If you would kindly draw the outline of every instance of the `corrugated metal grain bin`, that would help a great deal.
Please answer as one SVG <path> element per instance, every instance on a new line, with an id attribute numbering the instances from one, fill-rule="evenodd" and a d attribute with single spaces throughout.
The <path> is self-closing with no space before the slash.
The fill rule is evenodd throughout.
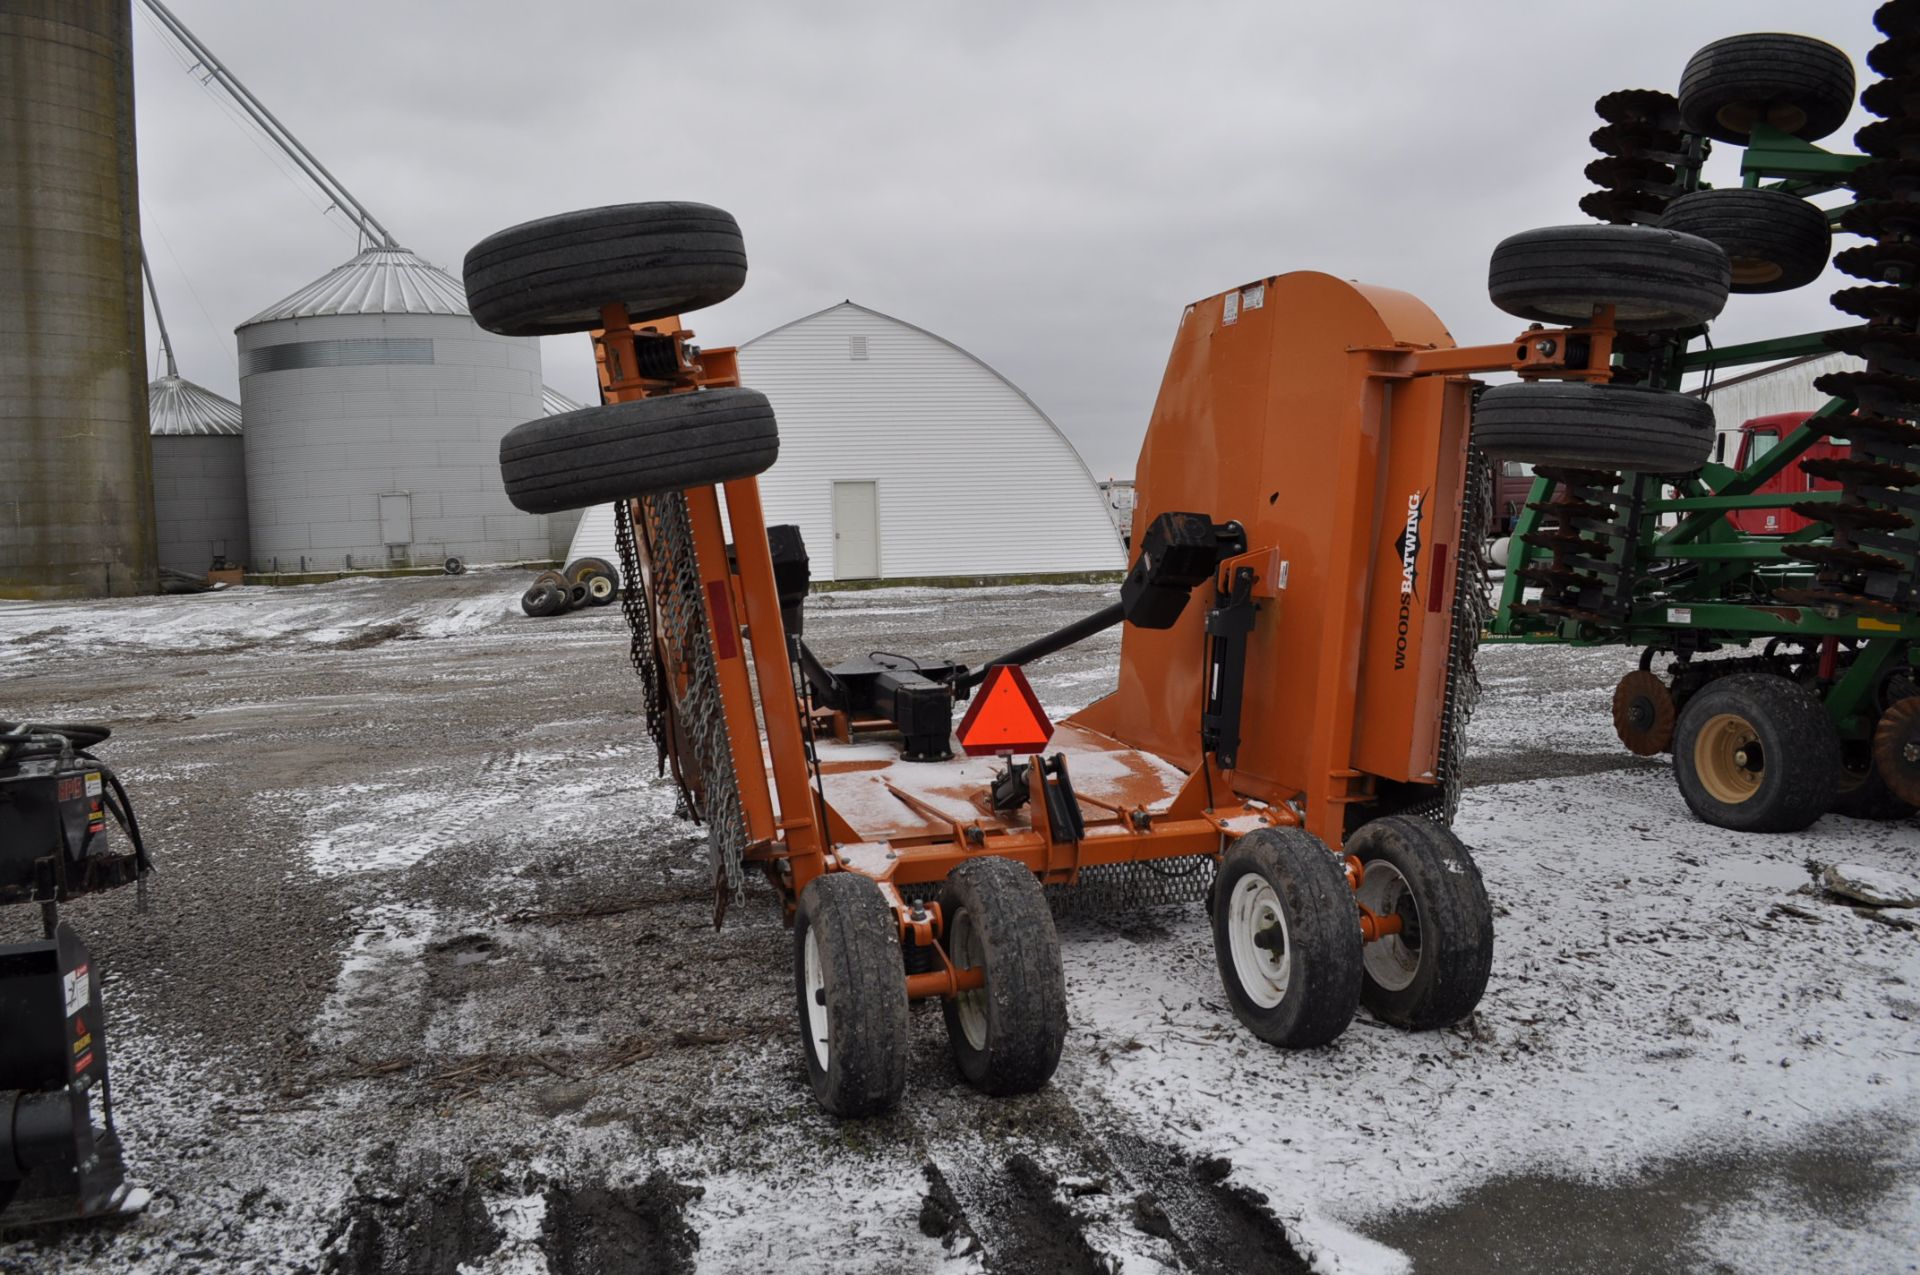
<path id="1" fill-rule="evenodd" d="M 160 567 L 198 575 L 217 565 L 239 567 L 247 564 L 249 527 L 241 410 L 236 403 L 172 374 L 149 386 L 156 527 Z"/>
<path id="2" fill-rule="evenodd" d="M 251 568 L 262 571 L 332 571 L 436 563 L 454 555 L 475 563 L 547 559 L 551 552 L 547 519 L 515 510 L 506 498 L 498 470 L 498 441 L 507 430 L 543 412 L 538 341 L 495 336 L 472 323 L 459 282 L 404 249 L 380 247 L 368 250 L 237 328 L 251 533 Z"/>

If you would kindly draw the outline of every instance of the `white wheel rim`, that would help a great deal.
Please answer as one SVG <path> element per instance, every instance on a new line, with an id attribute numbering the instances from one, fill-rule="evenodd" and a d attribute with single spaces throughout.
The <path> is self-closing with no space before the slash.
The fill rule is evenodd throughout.
<path id="1" fill-rule="evenodd" d="M 988 1022 L 987 992 L 983 983 L 982 987 L 957 993 L 955 999 L 957 1015 L 963 1034 L 971 1047 L 976 1050 L 985 1050 L 987 1046 Z M 972 969 L 982 964 L 983 955 L 980 937 L 968 911 L 960 909 L 955 916 L 949 930 L 948 943 L 949 956 L 957 969 Z"/>
<path id="2" fill-rule="evenodd" d="M 597 576 L 589 579 L 588 586 L 590 594 L 594 599 L 604 599 L 611 596 L 613 589 L 612 581 L 605 576 Z"/>
<path id="3" fill-rule="evenodd" d="M 1259 1007 L 1268 1010 L 1281 1004 L 1288 992 L 1291 970 L 1291 942 L 1280 898 L 1266 878 L 1251 872 L 1237 881 L 1229 898 L 1228 928 L 1230 948 L 1235 974 L 1245 995 Z M 1277 927 L 1277 944 L 1262 947 L 1259 939 Z"/>
<path id="4" fill-rule="evenodd" d="M 817 938 L 810 927 L 805 937 L 803 954 L 805 993 L 805 1027 L 810 1047 L 820 1068 L 824 1071 L 828 1066 L 830 1054 L 830 1028 L 825 1000 L 825 982 Z"/>
<path id="5" fill-rule="evenodd" d="M 1377 859 L 1365 862 L 1362 885 L 1356 893 L 1356 901 L 1380 919 L 1400 913 L 1412 915 L 1416 937 L 1420 919 L 1412 888 L 1402 873 L 1388 861 Z M 1412 984 L 1420 966 L 1420 947 L 1406 943 L 1401 934 L 1388 934 L 1366 944 L 1364 950 L 1365 969 L 1370 979 L 1385 990 L 1400 991 Z"/>

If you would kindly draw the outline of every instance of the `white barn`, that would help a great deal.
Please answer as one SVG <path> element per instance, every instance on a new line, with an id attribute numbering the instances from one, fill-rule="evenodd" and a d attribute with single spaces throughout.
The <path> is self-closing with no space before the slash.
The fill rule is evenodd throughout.
<path id="1" fill-rule="evenodd" d="M 740 347 L 742 383 L 768 395 L 780 426 L 780 459 L 759 481 L 767 523 L 800 526 L 816 580 L 960 578 L 1120 571 L 1126 559 L 1102 492 L 1071 443 L 1027 395 L 975 355 L 928 331 L 848 301 L 778 327 Z M 610 507 L 584 517 L 569 556 L 609 556 L 613 549 Z"/>

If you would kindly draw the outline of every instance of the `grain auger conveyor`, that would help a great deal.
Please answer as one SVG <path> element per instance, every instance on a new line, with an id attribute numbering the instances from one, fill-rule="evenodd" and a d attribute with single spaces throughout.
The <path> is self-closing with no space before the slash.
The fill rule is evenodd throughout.
<path id="1" fill-rule="evenodd" d="M 1883 39 L 1866 58 L 1878 78 L 1858 99 L 1878 120 L 1858 130 L 1851 155 L 1814 145 L 1844 125 L 1854 105 L 1854 65 L 1842 50 L 1803 35 L 1751 34 L 1716 40 L 1690 58 L 1675 94 L 1633 89 L 1600 97 L 1590 177 L 1601 185 L 1580 207 L 1612 224 L 1594 234 L 1659 227 L 1711 240 L 1731 257 L 1733 293 L 1776 293 L 1813 284 L 1827 268 L 1833 227 L 1861 238 L 1831 261 L 1863 284 L 1835 292 L 1832 304 L 1854 322 L 1798 336 L 1714 347 L 1702 321 L 1646 330 L 1617 345 L 1611 391 L 1635 385 L 1676 391 L 1685 375 L 1846 352 L 1863 363 L 1813 380 L 1825 403 L 1780 419 L 1719 422 L 1740 447 L 1656 457 L 1585 446 L 1577 434 L 1545 452 L 1525 429 L 1501 424 L 1479 435 L 1490 451 L 1544 462 L 1515 531 L 1495 632 L 1511 639 L 1641 647 L 1640 661 L 1617 685 L 1612 710 L 1621 741 L 1637 755 L 1671 754 L 1683 799 L 1701 820 L 1746 832 L 1800 830 L 1828 811 L 1865 819 L 1907 818 L 1920 806 L 1920 674 L 1913 665 L 1920 609 L 1920 281 L 1920 0 L 1892 0 L 1874 14 Z M 1737 147 L 1741 186 L 1709 187 L 1701 174 L 1714 146 Z M 1706 402 L 1669 398 L 1697 415 L 1702 431 L 1715 423 Z"/>
<path id="2" fill-rule="evenodd" d="M 1331 1041 L 1364 1004 L 1376 1018 L 1413 1030 L 1458 1023 L 1479 1003 L 1492 961 L 1491 915 L 1477 867 L 1449 827 L 1486 603 L 1480 584 L 1483 465 L 1468 443 L 1479 372 L 1518 372 L 1554 409 L 1537 415 L 1550 440 L 1557 412 L 1586 412 L 1588 432 L 1694 465 L 1711 435 L 1677 394 L 1607 384 L 1619 333 L 1702 320 L 1724 300 L 1729 263 L 1712 243 L 1640 226 L 1542 230 L 1495 262 L 1507 308 L 1544 321 L 1505 342 L 1463 349 L 1412 295 L 1305 271 L 1255 279 L 1186 307 L 1139 458 L 1131 570 L 1110 607 L 979 669 L 928 656 L 825 666 L 803 642 L 806 553 L 792 527 L 766 528 L 756 480 L 778 454 L 773 408 L 739 381 L 733 350 L 695 348 L 679 316 L 732 294 L 746 277 L 734 219 L 703 204 L 613 206 L 531 222 L 489 237 L 469 253 L 464 272 L 475 320 L 501 334 L 592 333 L 603 404 L 519 426 L 502 441 L 502 477 L 515 504 L 534 513 L 614 501 L 633 651 L 653 741 L 708 835 L 720 913 L 763 873 L 793 922 L 796 1005 L 807 1070 L 821 1105 L 847 1117 L 887 1109 L 905 1087 L 909 1000 L 940 998 L 960 1071 L 991 1094 L 1038 1089 L 1056 1069 L 1066 1033 L 1065 988 L 1051 905 L 1208 898 L 1219 972 L 1236 1015 L 1258 1038 L 1293 1049 Z M 1019 666 L 1112 624 L 1123 624 L 1116 691 L 1053 728 L 1032 698 Z"/>

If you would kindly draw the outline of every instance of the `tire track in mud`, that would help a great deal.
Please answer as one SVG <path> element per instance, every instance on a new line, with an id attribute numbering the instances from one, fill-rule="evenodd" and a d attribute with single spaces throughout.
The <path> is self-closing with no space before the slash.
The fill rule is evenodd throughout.
<path id="1" fill-rule="evenodd" d="M 1238 1275 L 1248 1272 L 1306 1275 L 1311 1269 L 1264 1196 L 1231 1182 L 1232 1164 L 1218 1158 L 1200 1160 L 1137 1134 L 1097 1129 L 1060 1094 L 1041 1095 L 1046 1111 L 1033 1113 L 1033 1123 L 1049 1126 L 1045 1141 L 1000 1160 L 968 1162 L 939 1146 L 930 1147 L 925 1170 L 929 1185 L 921 1216 L 921 1230 L 953 1253 L 977 1252 L 988 1275 L 1046 1271 L 1091 1275 L 1149 1265 L 1207 1275 Z"/>

